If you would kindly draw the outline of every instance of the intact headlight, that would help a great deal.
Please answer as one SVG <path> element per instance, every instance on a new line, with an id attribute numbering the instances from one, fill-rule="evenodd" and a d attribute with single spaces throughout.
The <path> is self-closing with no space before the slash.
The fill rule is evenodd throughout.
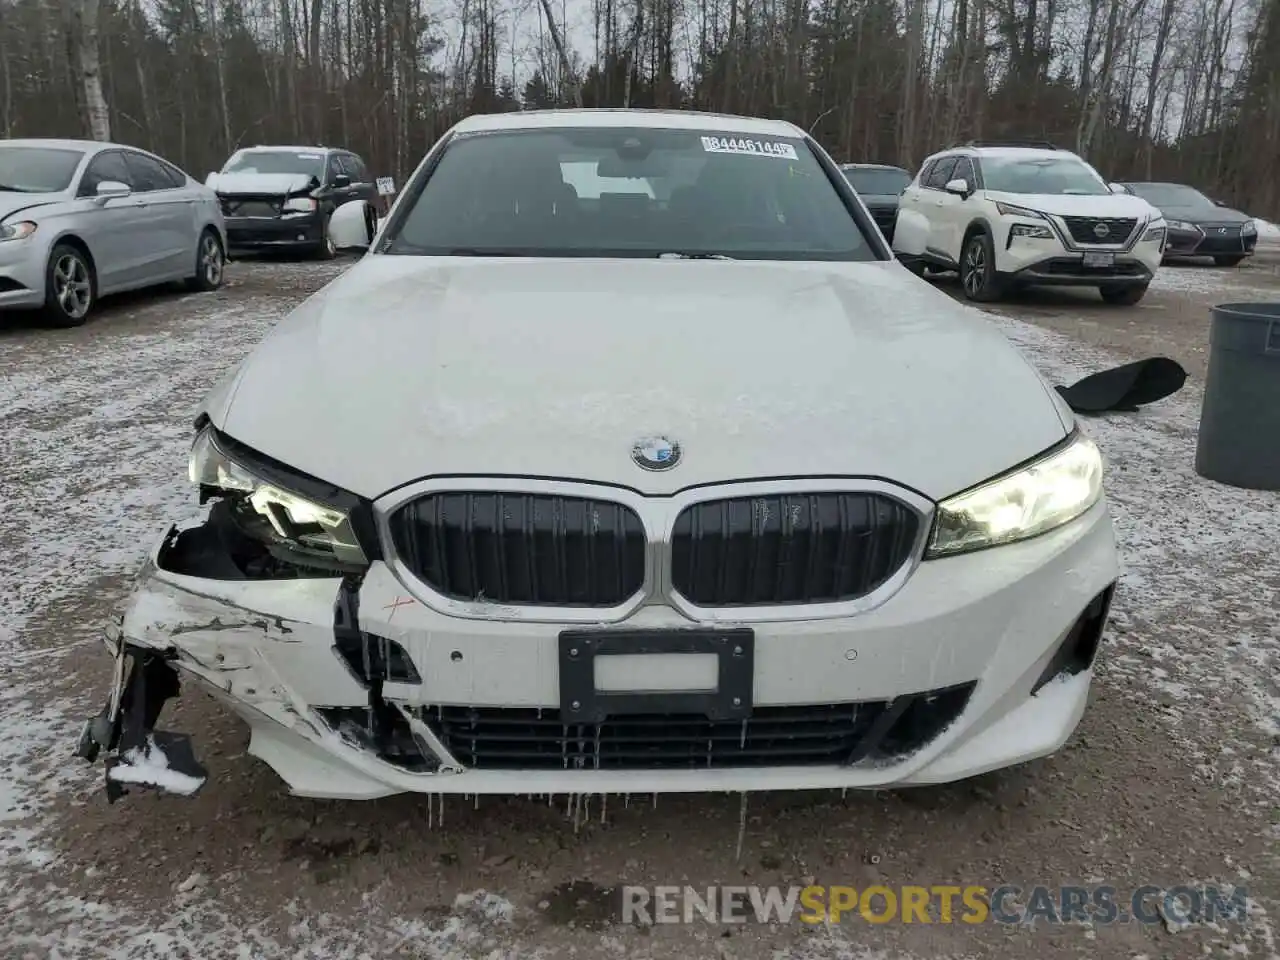
<path id="1" fill-rule="evenodd" d="M 189 477 L 193 483 L 222 492 L 233 505 L 238 523 L 246 534 L 276 548 L 283 558 L 301 564 L 313 563 L 321 566 L 366 567 L 368 561 L 354 532 L 349 513 L 331 506 L 315 502 L 260 478 L 221 449 L 214 440 L 211 429 L 205 428 L 197 436 L 190 452 Z"/>
<path id="2" fill-rule="evenodd" d="M 1173 219 L 1166 221 L 1169 228 L 1179 230 L 1191 232 L 1195 232 L 1199 229 L 1195 224 L 1185 221 Z"/>
<path id="3" fill-rule="evenodd" d="M 23 239 L 32 235 L 37 230 L 37 224 L 30 221 L 19 221 L 0 226 L 0 242 L 5 241 Z"/>
<path id="4" fill-rule="evenodd" d="M 942 501 L 938 509 L 925 558 L 945 556 L 1019 541 L 1040 535 L 1075 519 L 1097 503 L 1102 494 L 1103 461 L 1097 446 L 1081 433 L 1066 446 L 1018 470 Z"/>

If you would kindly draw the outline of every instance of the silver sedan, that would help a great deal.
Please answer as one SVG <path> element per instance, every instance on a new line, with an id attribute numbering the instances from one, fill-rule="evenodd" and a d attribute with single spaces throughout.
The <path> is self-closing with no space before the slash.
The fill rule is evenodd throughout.
<path id="1" fill-rule="evenodd" d="M 91 141 L 40 139 L 0 140 L 0 308 L 40 308 L 50 322 L 62 327 L 84 324 L 99 296 L 181 280 L 193 291 L 211 291 L 222 283 L 226 244 L 223 218 L 214 193 L 162 158 L 132 147 Z"/>

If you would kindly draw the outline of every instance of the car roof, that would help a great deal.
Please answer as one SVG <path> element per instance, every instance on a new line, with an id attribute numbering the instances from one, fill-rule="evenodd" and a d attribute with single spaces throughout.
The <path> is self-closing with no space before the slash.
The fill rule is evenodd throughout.
<path id="1" fill-rule="evenodd" d="M 249 151 L 293 153 L 317 153 L 340 152 L 351 152 L 342 148 L 338 148 L 314 145 L 254 145 L 237 148 L 233 153 L 237 153 Z"/>
<path id="2" fill-rule="evenodd" d="M 577 109 L 541 110 L 472 115 L 460 121 L 454 128 L 455 132 L 463 133 L 556 128 L 561 127 L 635 127 L 661 129 L 703 130 L 709 132 L 793 138 L 806 136 L 802 129 L 786 121 L 693 111 L 608 108 L 584 108 Z"/>
<path id="3" fill-rule="evenodd" d="M 101 141 L 77 139 L 53 138 L 17 138 L 0 141 L 5 146 L 30 147 L 41 147 L 53 149 L 78 150 L 89 152 L 96 152 L 100 150 L 121 148 L 145 151 L 129 145 Z"/>

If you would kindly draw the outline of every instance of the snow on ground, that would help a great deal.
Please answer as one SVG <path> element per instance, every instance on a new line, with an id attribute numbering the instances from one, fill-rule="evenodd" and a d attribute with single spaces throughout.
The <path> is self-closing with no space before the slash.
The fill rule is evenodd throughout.
<path id="1" fill-rule="evenodd" d="M 1149 289 L 1155 291 L 1161 291 L 1177 294 L 1214 295 L 1220 303 L 1235 302 L 1274 301 L 1276 294 L 1275 288 L 1262 285 L 1265 281 L 1259 280 L 1250 285 L 1247 276 L 1239 276 L 1237 271 L 1225 268 L 1191 265 L 1179 265 L 1173 267 L 1165 266 L 1157 271 Z"/>
<path id="2" fill-rule="evenodd" d="M 75 725 L 67 703 L 49 702 L 23 680 L 22 664 L 61 652 L 32 648 L 24 628 L 53 606 L 133 569 L 167 521 L 192 501 L 183 470 L 195 401 L 300 297 L 227 295 L 176 300 L 143 308 L 165 320 L 87 350 L 70 334 L 44 331 L 39 363 L 25 358 L 32 339 L 0 336 L 0 459 L 7 481 L 0 489 L 0 537 L 9 561 L 0 572 L 0 640 L 6 683 L 0 693 L 0 927 L 0 952 L 8 956 L 157 960 L 168 957 L 362 960 L 401 951 L 424 960 L 534 958 L 534 951 L 512 949 L 524 919 L 512 903 L 482 889 L 458 896 L 451 916 L 435 923 L 389 915 L 372 892 L 353 893 L 361 923 L 299 910 L 285 940 L 245 923 L 222 907 L 217 891 L 235 877 L 192 877 L 176 887 L 159 920 L 20 878 L 56 857 L 38 815 L 44 797 L 83 787 L 102 773 L 67 764 Z M 1085 421 L 1109 459 L 1108 484 L 1126 565 L 1101 682 L 1124 681 L 1168 728 L 1170 741 L 1197 757 L 1204 780 L 1237 786 L 1261 808 L 1273 804 L 1280 791 L 1274 760 L 1211 725 L 1229 708 L 1251 717 L 1259 743 L 1280 734 L 1280 644 L 1273 624 L 1280 586 L 1273 558 L 1280 527 L 1275 495 L 1236 490 L 1204 481 L 1192 470 L 1199 395 L 1191 388 L 1141 413 Z M 1076 341 L 1009 318 L 988 315 L 1052 380 L 1064 384 L 1114 361 Z M 777 960 L 907 960 L 855 946 L 839 931 L 822 931 Z M 86 622 L 60 641 L 67 646 L 92 641 L 101 624 Z M 1203 271 L 1160 271 L 1162 277 L 1199 276 Z M 1158 645 L 1147 638 L 1161 633 L 1174 639 Z M 602 941 L 602 955 L 625 955 Z"/>
<path id="3" fill-rule="evenodd" d="M 1263 220 L 1255 218 L 1254 220 L 1260 239 L 1280 241 L 1280 227 L 1273 223 Z"/>

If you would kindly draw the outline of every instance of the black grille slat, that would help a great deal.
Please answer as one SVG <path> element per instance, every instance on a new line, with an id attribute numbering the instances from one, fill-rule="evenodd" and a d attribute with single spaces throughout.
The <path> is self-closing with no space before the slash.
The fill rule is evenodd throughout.
<path id="1" fill-rule="evenodd" d="M 919 515 L 900 500 L 878 493 L 856 492 L 748 497 L 709 501 L 688 507 L 677 517 L 672 536 L 672 583 L 685 599 L 698 606 L 723 607 L 837 602 L 863 597 L 877 588 L 909 561 L 919 530 Z"/>
<path id="2" fill-rule="evenodd" d="M 671 769 L 833 765 L 892 762 L 913 753 L 940 735 L 962 713 L 976 684 L 971 683 L 900 697 L 890 701 L 759 707 L 744 721 L 711 721 L 700 715 L 682 714 L 621 715 L 599 724 L 564 724 L 557 709 L 433 706 L 418 708 L 419 715 L 461 765 L 481 769 Z"/>
<path id="3" fill-rule="evenodd" d="M 623 602 L 639 590 L 644 580 L 646 546 L 643 526 L 634 511 L 617 503 L 585 498 L 533 494 L 469 492 L 433 492 L 404 505 L 391 516 L 389 526 L 397 554 L 413 574 L 445 596 L 469 601 L 574 607 L 611 607 Z"/>
<path id="4" fill-rule="evenodd" d="M 1066 225 L 1073 240 L 1078 244 L 1099 245 L 1112 245 L 1123 244 L 1133 232 L 1137 224 L 1136 218 L 1106 218 L 1065 216 L 1061 218 Z M 1096 231 L 1099 224 L 1106 224 L 1107 234 L 1099 238 Z"/>

